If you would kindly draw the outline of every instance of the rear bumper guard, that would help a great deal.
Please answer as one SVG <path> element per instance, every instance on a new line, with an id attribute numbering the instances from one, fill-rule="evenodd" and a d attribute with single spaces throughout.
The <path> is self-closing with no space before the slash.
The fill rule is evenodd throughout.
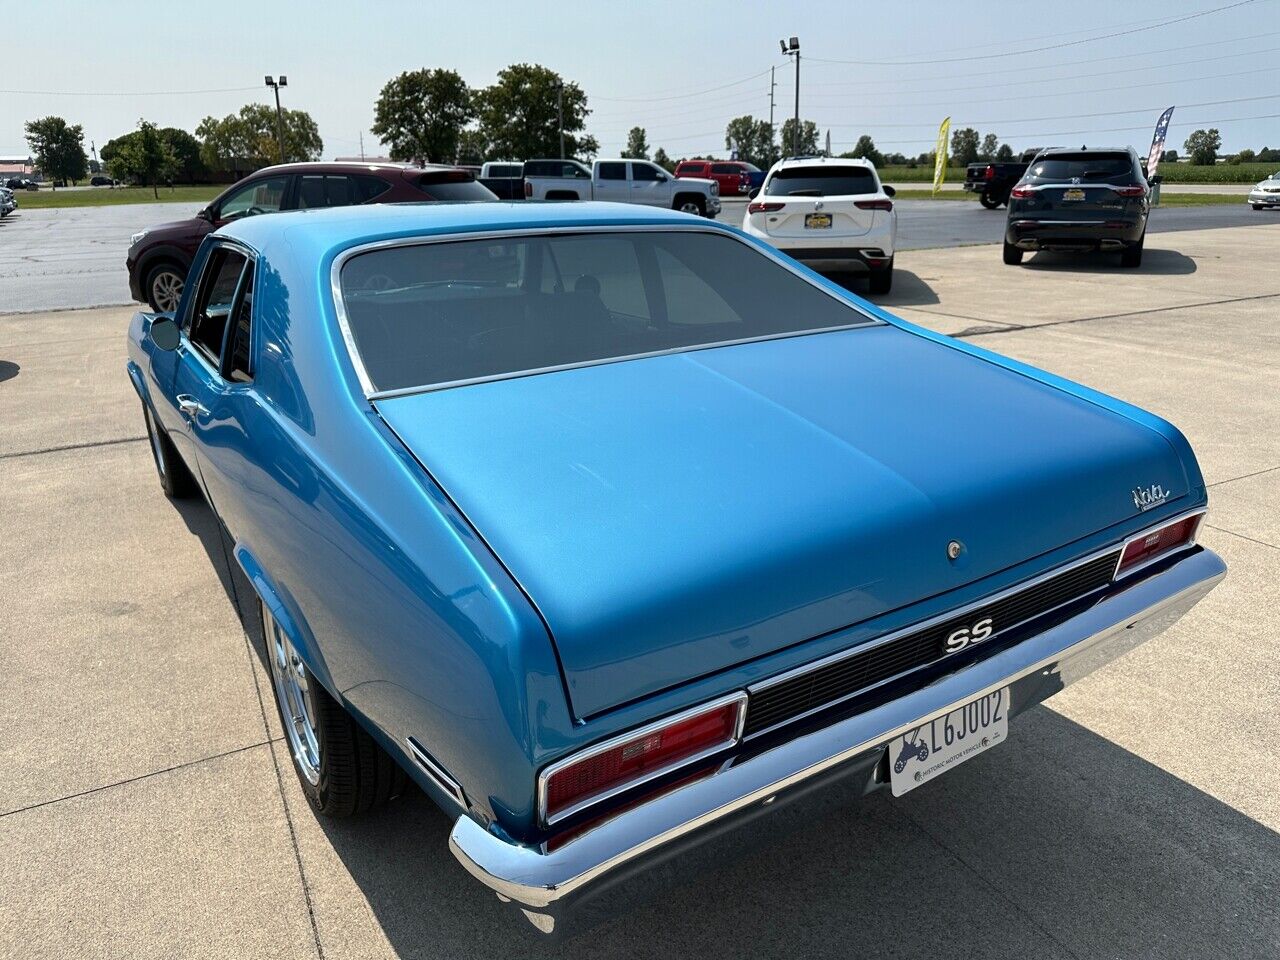
<path id="1" fill-rule="evenodd" d="M 1001 687 L 1010 687 L 1012 717 L 1167 629 L 1213 588 L 1226 573 L 1225 563 L 1213 552 L 1198 548 L 1157 573 L 1120 587 L 1091 608 L 1015 645 L 905 696 L 797 738 L 735 765 L 730 761 L 714 773 L 620 813 L 557 847 L 521 845 L 490 831 L 469 816 L 460 816 L 451 830 L 449 848 L 468 871 L 505 900 L 516 902 L 538 929 L 551 933 L 557 917 L 590 893 L 594 893 L 751 818 L 830 779 L 865 768 L 899 735 Z"/>

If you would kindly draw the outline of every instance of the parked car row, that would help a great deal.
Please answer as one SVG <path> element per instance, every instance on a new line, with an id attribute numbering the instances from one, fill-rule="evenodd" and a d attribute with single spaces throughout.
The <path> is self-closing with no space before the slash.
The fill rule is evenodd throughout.
<path id="1" fill-rule="evenodd" d="M 1258 182 L 1250 192 L 1248 200 L 1254 210 L 1261 210 L 1274 207 L 1280 207 L 1280 171 L 1276 171 L 1265 180 Z"/>
<path id="2" fill-rule="evenodd" d="M 0 187 L 0 218 L 6 217 L 18 207 L 18 202 L 13 190 L 7 187 Z"/>
<path id="3" fill-rule="evenodd" d="M 37 191 L 40 189 L 38 183 L 33 179 L 21 177 L 12 177 L 5 180 L 0 185 L 10 190 L 18 190 Z"/>

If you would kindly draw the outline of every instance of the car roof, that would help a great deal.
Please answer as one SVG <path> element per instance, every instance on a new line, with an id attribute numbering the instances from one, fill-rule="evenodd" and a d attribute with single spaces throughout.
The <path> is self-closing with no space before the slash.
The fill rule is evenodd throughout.
<path id="1" fill-rule="evenodd" d="M 1064 153 L 1077 154 L 1111 154 L 1120 153 L 1127 154 L 1134 153 L 1133 148 L 1128 146 L 1122 147 L 1087 147 L 1083 146 L 1078 148 L 1066 146 L 1045 147 L 1036 155 L 1041 157 Z"/>
<path id="2" fill-rule="evenodd" d="M 273 262 L 315 263 L 327 259 L 344 250 L 371 243 L 418 237 L 580 227 L 656 225 L 693 226 L 730 231 L 727 227 L 677 211 L 622 203 L 543 201 L 530 200 L 517 202 L 473 201 L 375 204 L 290 211 L 237 219 L 218 229 L 214 235 L 238 240 Z"/>
<path id="3" fill-rule="evenodd" d="M 831 164 L 841 166 L 859 166 L 874 170 L 874 164 L 863 158 L 846 158 L 818 156 L 789 157 L 781 159 L 774 165 L 774 169 L 807 166 L 819 166 Z"/>
<path id="4" fill-rule="evenodd" d="M 255 178 L 274 173 L 320 173 L 387 172 L 429 172 L 458 169 L 452 165 L 442 164 L 429 164 L 422 166 L 407 163 L 383 162 L 335 161 L 329 162 L 317 161 L 278 164 L 259 169 L 251 175 Z"/>

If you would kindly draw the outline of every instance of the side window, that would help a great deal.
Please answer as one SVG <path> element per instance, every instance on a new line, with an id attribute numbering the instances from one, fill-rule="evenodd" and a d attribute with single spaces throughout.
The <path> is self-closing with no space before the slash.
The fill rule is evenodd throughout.
<path id="1" fill-rule="evenodd" d="M 617 316 L 648 321 L 651 315 L 635 244 L 625 236 L 564 238 L 545 248 L 540 292 L 551 293 L 569 292 L 597 297 L 606 309 Z"/>
<path id="2" fill-rule="evenodd" d="M 738 168 L 730 164 L 713 164 L 711 167 L 711 172 L 715 174 L 733 174 L 739 172 Z"/>
<path id="3" fill-rule="evenodd" d="M 289 178 L 285 175 L 256 180 L 233 192 L 221 204 L 217 213 L 220 220 L 229 220 L 262 213 L 277 212 L 282 208 Z"/>
<path id="4" fill-rule="evenodd" d="M 353 189 L 352 178 L 341 175 L 308 175 L 302 177 L 299 184 L 298 207 L 302 209 L 325 207 L 344 206 L 362 202 L 362 193 Z"/>
<path id="5" fill-rule="evenodd" d="M 237 382 L 248 382 L 252 380 L 251 359 L 251 329 L 253 294 L 255 273 L 253 261 L 249 261 L 244 269 L 240 295 L 234 306 L 234 320 L 228 337 L 225 361 L 223 365 L 223 373 L 226 379 Z"/>
<path id="6" fill-rule="evenodd" d="M 365 175 L 353 175 L 350 179 L 353 198 L 351 202 L 357 204 L 370 202 L 389 190 L 392 186 L 387 181 L 375 176 Z"/>
<path id="7" fill-rule="evenodd" d="M 232 248 L 220 246 L 215 248 L 206 264 L 201 280 L 198 295 L 192 311 L 188 334 L 191 343 L 214 367 L 218 369 L 229 318 L 246 264 L 246 256 Z"/>
<path id="8" fill-rule="evenodd" d="M 601 180 L 624 181 L 627 179 L 627 164 L 624 162 L 604 162 L 599 164 L 598 171 Z"/>
<path id="9" fill-rule="evenodd" d="M 643 182 L 654 182 L 660 179 L 659 172 L 657 168 L 646 163 L 632 163 L 632 177 L 634 181 Z"/>

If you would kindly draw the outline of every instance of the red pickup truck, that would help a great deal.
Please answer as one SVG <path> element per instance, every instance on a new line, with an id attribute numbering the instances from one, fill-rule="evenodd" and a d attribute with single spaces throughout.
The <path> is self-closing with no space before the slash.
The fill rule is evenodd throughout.
<path id="1" fill-rule="evenodd" d="M 675 178 L 699 178 L 715 180 L 718 184 L 721 196 L 735 196 L 749 193 L 751 182 L 749 165 L 740 161 L 720 161 L 695 159 L 682 161 L 675 167 Z"/>

